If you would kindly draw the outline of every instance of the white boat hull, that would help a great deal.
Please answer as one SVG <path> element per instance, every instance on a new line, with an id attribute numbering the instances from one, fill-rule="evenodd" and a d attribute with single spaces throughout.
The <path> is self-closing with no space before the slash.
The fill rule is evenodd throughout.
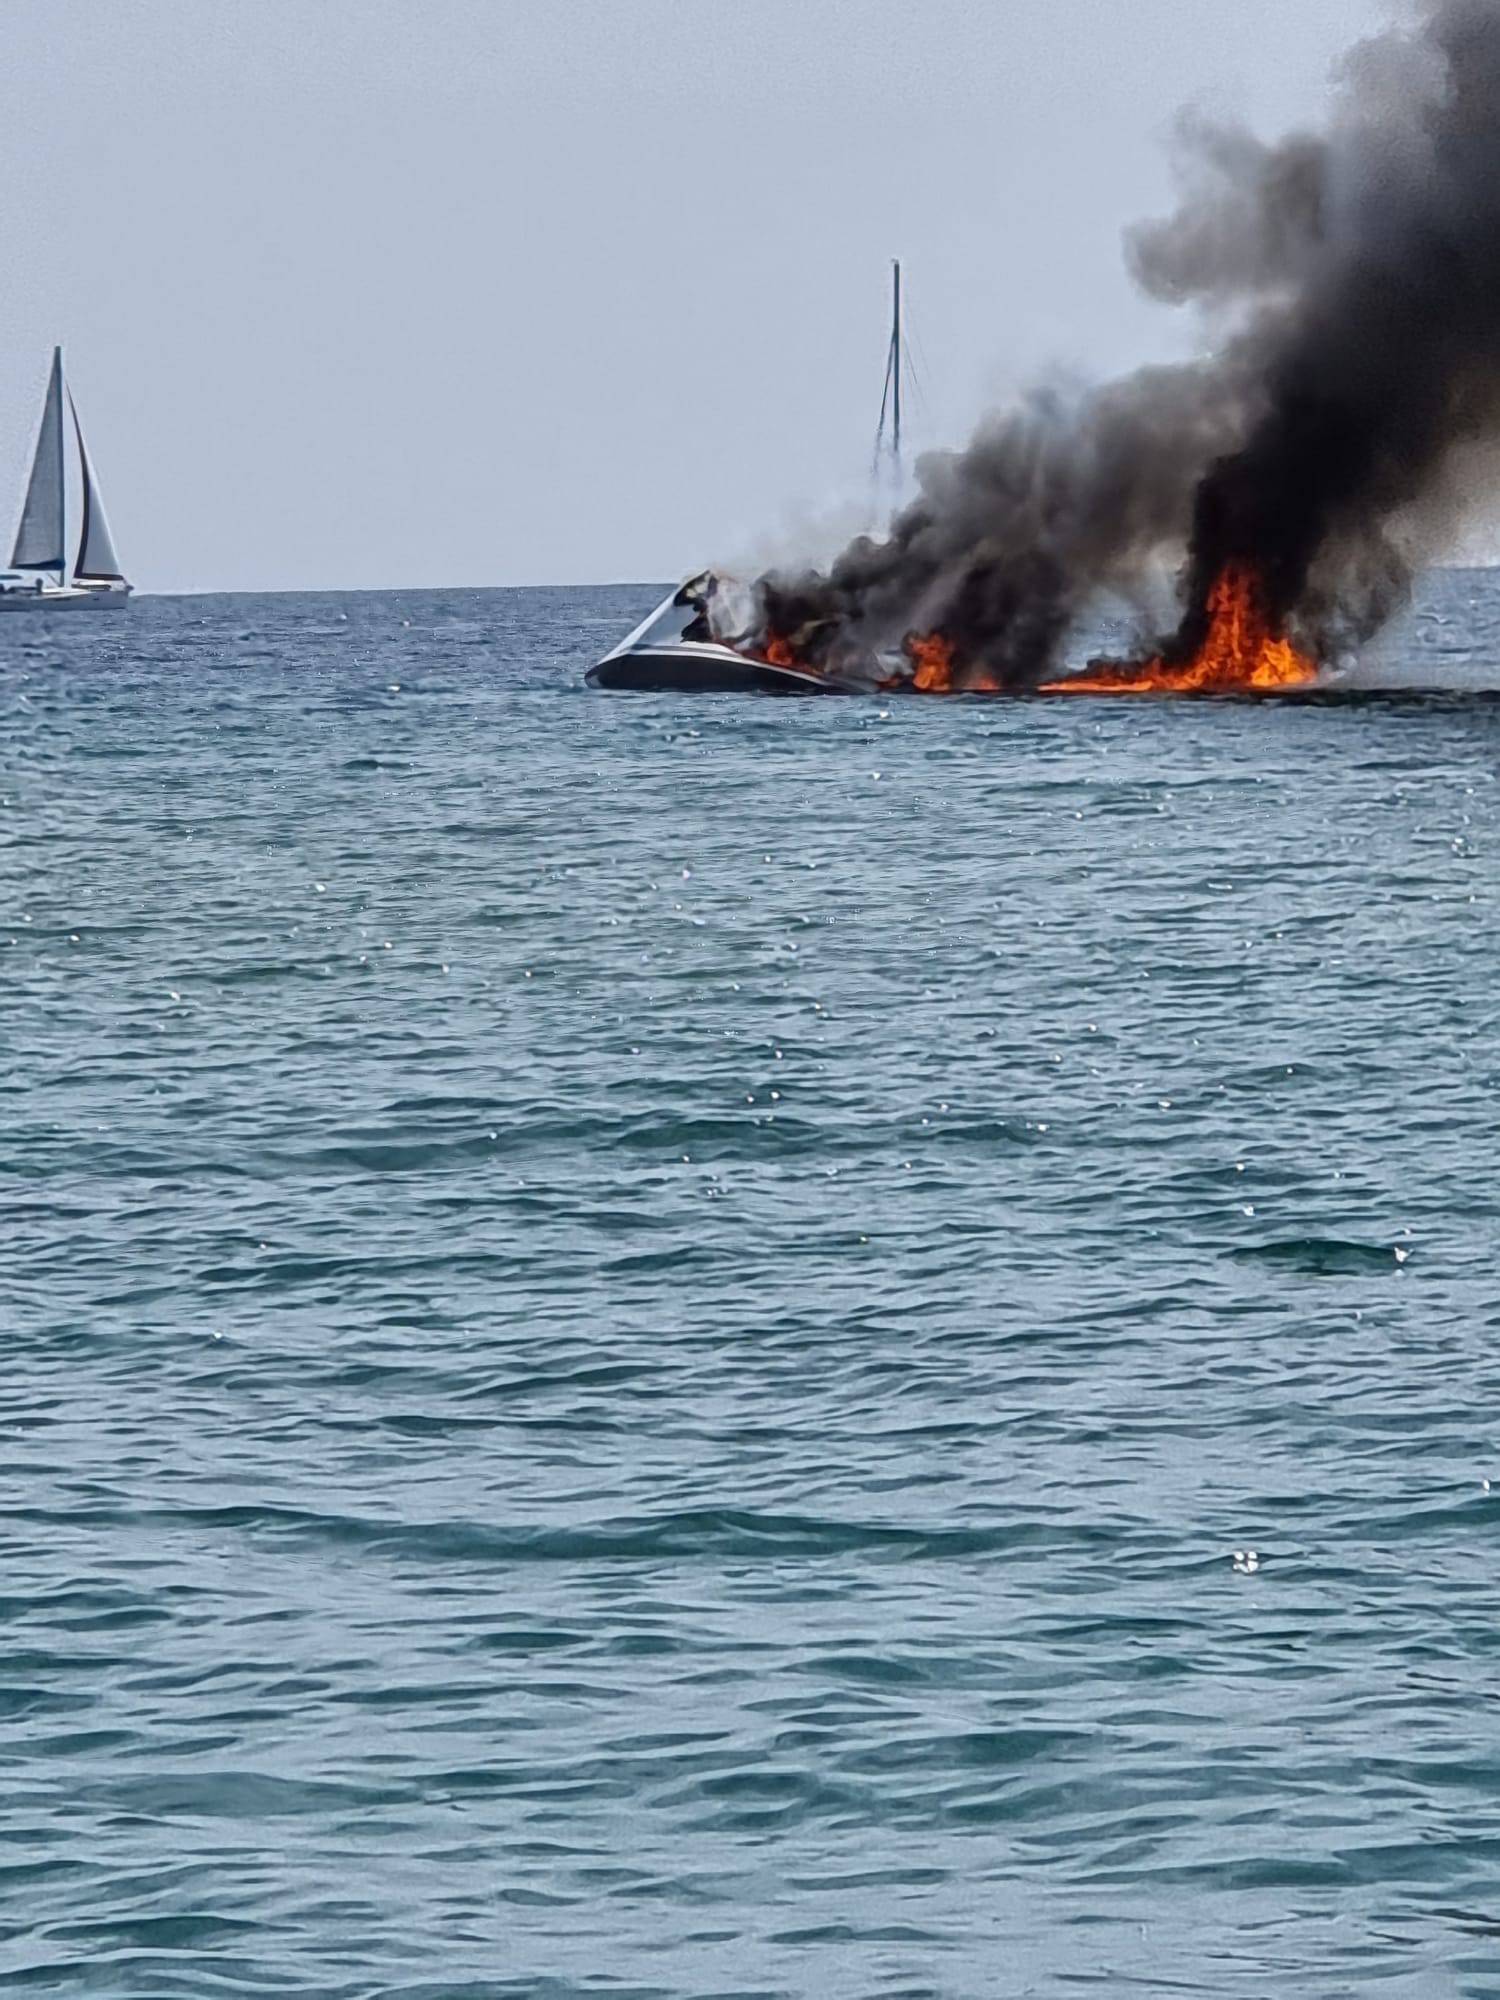
<path id="1" fill-rule="evenodd" d="M 868 692 L 835 677 L 795 667 L 780 666 L 701 634 L 689 635 L 695 625 L 705 622 L 703 600 L 697 586 L 713 581 L 707 576 L 691 580 L 667 598 L 610 653 L 586 672 L 585 684 L 600 689 L 684 693 L 753 693 L 783 696 L 814 696 Z"/>
<path id="2" fill-rule="evenodd" d="M 808 672 L 778 666 L 740 654 L 719 644 L 687 642 L 656 647 L 644 646 L 613 654 L 589 669 L 585 677 L 587 685 L 604 689 L 659 692 L 738 693 L 808 696 L 853 692 L 840 683 Z"/>
<path id="3" fill-rule="evenodd" d="M 13 611 L 26 612 L 68 611 L 91 608 L 100 610 L 121 608 L 127 604 L 131 593 L 122 589 L 99 589 L 66 586 L 32 590 L 0 590 L 0 614 Z"/>

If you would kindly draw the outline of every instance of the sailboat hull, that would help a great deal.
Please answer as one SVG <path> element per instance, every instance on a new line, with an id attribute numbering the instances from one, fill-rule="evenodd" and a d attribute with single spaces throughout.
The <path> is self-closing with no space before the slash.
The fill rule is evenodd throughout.
<path id="1" fill-rule="evenodd" d="M 0 589 L 0 614 L 7 612 L 47 613 L 85 609 L 112 610 L 123 608 L 128 602 L 131 593 L 127 590 L 52 586 L 38 590 L 25 588 Z"/>

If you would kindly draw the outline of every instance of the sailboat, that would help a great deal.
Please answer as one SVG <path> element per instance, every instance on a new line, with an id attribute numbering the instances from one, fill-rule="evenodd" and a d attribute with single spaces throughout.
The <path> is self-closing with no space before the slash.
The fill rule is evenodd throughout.
<path id="1" fill-rule="evenodd" d="M 584 676 L 588 686 L 617 690 L 689 692 L 751 692 L 784 695 L 851 694 L 869 692 L 866 683 L 770 661 L 714 637 L 723 622 L 715 617 L 711 599 L 727 600 L 740 588 L 731 577 L 710 570 L 682 584 Z M 898 497 L 904 474 L 902 455 L 902 374 L 908 365 L 903 341 L 901 268 L 898 260 L 892 266 L 892 319 L 873 470 L 877 487 L 887 477 Z"/>
<path id="2" fill-rule="evenodd" d="M 22 511 L 8 570 L 0 571 L 0 611 L 30 609 L 119 608 L 128 601 L 132 587 L 121 571 L 70 387 L 65 382 L 61 347 L 55 349 Z M 81 516 L 77 551 L 70 576 L 67 561 L 67 468 L 65 400 L 77 446 Z"/>

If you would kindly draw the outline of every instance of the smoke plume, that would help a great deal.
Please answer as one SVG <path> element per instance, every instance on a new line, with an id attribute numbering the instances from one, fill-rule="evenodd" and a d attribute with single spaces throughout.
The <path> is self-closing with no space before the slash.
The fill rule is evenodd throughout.
<path id="1" fill-rule="evenodd" d="M 1213 581 L 1232 563 L 1254 567 L 1270 621 L 1323 657 L 1364 640 L 1404 599 L 1412 569 L 1454 521 L 1459 479 L 1500 436 L 1500 0 L 1428 0 L 1414 26 L 1361 45 L 1344 62 L 1329 130 L 1267 146 L 1245 133 L 1187 120 L 1180 129 L 1184 193 L 1175 215 L 1131 232 L 1126 250 L 1134 277 L 1156 299 L 1197 309 L 1218 336 L 1212 360 L 1147 370 L 1071 397 L 1043 393 L 984 423 L 966 450 L 923 458 L 917 495 L 884 539 L 858 538 L 824 570 L 770 573 L 756 584 L 761 627 L 801 658 L 828 668 L 898 645 L 908 634 L 942 632 L 970 679 L 1021 692 L 1049 676 L 1080 608 L 1101 588 L 1131 590 L 1163 555 L 1182 557 L 1182 621 L 1165 654 L 1189 654 L 1201 638 Z"/>

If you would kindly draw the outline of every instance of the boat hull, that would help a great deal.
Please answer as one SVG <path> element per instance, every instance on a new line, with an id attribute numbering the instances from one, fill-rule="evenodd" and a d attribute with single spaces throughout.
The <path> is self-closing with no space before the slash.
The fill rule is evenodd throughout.
<path id="1" fill-rule="evenodd" d="M 118 610 L 127 604 L 131 593 L 125 590 L 100 590 L 65 587 L 36 591 L 20 590 L 0 591 L 0 614 L 8 612 L 46 613 L 84 609 Z"/>
<path id="2" fill-rule="evenodd" d="M 817 675 L 748 658 L 723 647 L 690 643 L 613 654 L 587 671 L 586 683 L 595 688 L 620 691 L 695 693 L 753 693 L 780 696 L 814 696 L 853 693 L 853 688 Z"/>

